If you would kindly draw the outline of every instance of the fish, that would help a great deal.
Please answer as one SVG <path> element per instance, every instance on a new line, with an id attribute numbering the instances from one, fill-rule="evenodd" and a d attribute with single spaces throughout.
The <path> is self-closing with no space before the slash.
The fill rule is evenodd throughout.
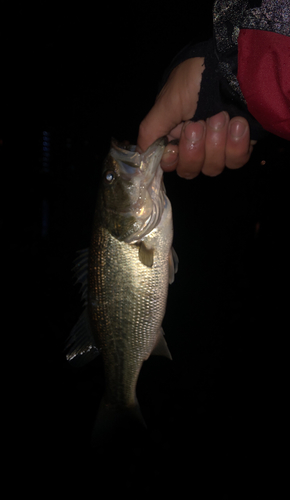
<path id="1" fill-rule="evenodd" d="M 101 353 L 103 359 L 105 386 L 92 435 L 92 444 L 97 445 L 102 439 L 126 428 L 146 426 L 136 395 L 136 385 L 142 365 L 153 353 L 172 359 L 169 349 L 165 340 L 162 325 L 167 303 L 168 285 L 173 282 L 178 268 L 178 257 L 172 246 L 173 234 L 172 208 L 164 187 L 163 174 L 160 163 L 164 149 L 168 141 L 166 137 L 161 137 L 144 152 L 139 152 L 136 146 L 122 146 L 112 139 L 109 153 L 104 162 L 97 198 L 90 247 L 80 252 L 75 264 L 76 280 L 80 283 L 84 310 L 72 331 L 67 346 L 67 360 L 78 366 L 90 361 Z"/>

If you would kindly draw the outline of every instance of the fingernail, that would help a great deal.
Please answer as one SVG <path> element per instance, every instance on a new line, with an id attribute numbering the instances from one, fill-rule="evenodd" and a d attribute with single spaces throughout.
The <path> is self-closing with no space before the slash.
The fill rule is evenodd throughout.
<path id="1" fill-rule="evenodd" d="M 226 113 L 222 111 L 222 112 L 219 113 L 209 118 L 208 119 L 207 121 L 209 126 L 214 129 L 216 130 L 220 130 L 221 129 L 225 126 L 227 117 Z"/>
<path id="2" fill-rule="evenodd" d="M 177 161 L 178 157 L 178 153 L 176 151 L 172 150 L 169 150 L 165 152 L 162 157 L 162 164 L 167 164 L 165 165 L 169 166 L 173 164 Z"/>
<path id="3" fill-rule="evenodd" d="M 169 142 L 162 157 L 161 164 L 164 167 L 169 167 L 177 162 L 178 158 L 178 140 L 175 144 L 175 141 L 170 141 L 172 142 Z"/>
<path id="4" fill-rule="evenodd" d="M 230 132 L 231 136 L 235 139 L 241 138 L 244 134 L 246 130 L 247 127 L 245 123 L 240 121 L 235 121 L 230 123 Z"/>
<path id="5" fill-rule="evenodd" d="M 189 121 L 184 124 L 183 129 L 186 139 L 192 143 L 198 142 L 203 137 L 204 133 L 204 127 L 203 123 L 199 121 L 195 122 Z"/>

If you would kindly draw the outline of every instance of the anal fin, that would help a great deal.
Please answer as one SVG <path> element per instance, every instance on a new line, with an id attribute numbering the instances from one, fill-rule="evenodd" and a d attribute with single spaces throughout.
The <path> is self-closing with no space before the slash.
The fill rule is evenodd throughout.
<path id="1" fill-rule="evenodd" d="M 151 355 L 157 355 L 164 356 L 171 360 L 172 360 L 172 357 L 164 337 L 164 332 L 162 327 L 161 326 L 160 332 L 156 340 L 155 346 L 154 347 L 151 353 Z"/>

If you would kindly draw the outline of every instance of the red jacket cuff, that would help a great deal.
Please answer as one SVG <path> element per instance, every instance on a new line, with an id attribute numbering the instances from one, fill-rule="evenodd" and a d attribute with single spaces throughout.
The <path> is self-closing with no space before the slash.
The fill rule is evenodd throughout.
<path id="1" fill-rule="evenodd" d="M 241 29 L 238 40 L 238 72 L 237 76 L 241 90 L 246 100 L 249 111 L 263 127 L 266 130 L 285 139 L 290 140 L 290 38 L 286 36 L 272 32 L 250 29 Z"/>

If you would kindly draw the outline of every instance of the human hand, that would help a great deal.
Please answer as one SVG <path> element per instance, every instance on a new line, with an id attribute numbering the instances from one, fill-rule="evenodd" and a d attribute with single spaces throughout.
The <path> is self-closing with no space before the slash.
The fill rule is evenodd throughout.
<path id="1" fill-rule="evenodd" d="M 179 140 L 178 145 L 169 143 L 164 152 L 160 166 L 166 171 L 176 170 L 179 176 L 189 179 L 195 178 L 200 172 L 210 176 L 215 176 L 222 172 L 225 166 L 231 169 L 241 168 L 249 160 L 255 141 L 250 141 L 250 132 L 247 120 L 242 117 L 235 117 L 230 120 L 228 113 L 223 111 L 204 121 L 193 122 L 189 120 L 195 113 L 198 101 L 198 97 L 204 64 L 204 58 L 197 58 L 187 59 L 173 70 L 168 80 L 159 94 L 153 107 L 148 114 L 140 124 L 137 142 L 138 147 L 144 151 L 159 137 L 166 135 L 170 141 Z"/>

